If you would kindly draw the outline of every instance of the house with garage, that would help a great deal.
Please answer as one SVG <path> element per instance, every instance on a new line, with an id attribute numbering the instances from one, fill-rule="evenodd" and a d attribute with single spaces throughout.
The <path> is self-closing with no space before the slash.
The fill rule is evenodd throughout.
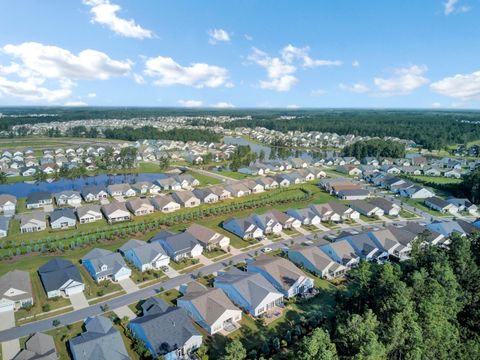
<path id="1" fill-rule="evenodd" d="M 364 232 L 354 234 L 345 234 L 336 240 L 340 242 L 346 240 L 352 247 L 357 255 L 362 259 L 369 261 L 384 261 L 388 259 L 388 253 L 370 237 L 368 233 Z"/>
<path id="2" fill-rule="evenodd" d="M 242 318 L 242 311 L 230 300 L 222 289 L 218 288 L 209 288 L 195 281 L 180 287 L 183 296 L 177 299 L 177 305 L 187 311 L 188 315 L 210 335 L 223 331 L 230 332 L 236 329 L 241 325 L 239 323 Z"/>
<path id="3" fill-rule="evenodd" d="M 74 210 L 70 208 L 56 208 L 50 215 L 50 225 L 53 230 L 60 229 L 65 229 L 74 228 L 76 225 L 76 216 Z"/>
<path id="4" fill-rule="evenodd" d="M 219 201 L 219 197 L 212 190 L 208 188 L 204 188 L 202 189 L 195 189 L 194 188 L 193 193 L 202 203 L 209 204 L 216 203 Z"/>
<path id="5" fill-rule="evenodd" d="M 30 276 L 29 272 L 17 270 L 12 270 L 0 277 L 0 312 L 11 311 L 15 311 L 33 305 L 34 301 Z"/>
<path id="6" fill-rule="evenodd" d="M 458 212 L 458 210 L 457 206 L 438 197 L 429 197 L 431 198 L 426 198 L 424 201 L 425 206 L 442 213 L 448 213 L 446 212 L 453 214 Z"/>
<path id="7" fill-rule="evenodd" d="M 292 183 L 290 178 L 284 174 L 279 174 L 274 177 L 275 181 L 279 184 L 279 187 L 287 187 L 291 185 Z"/>
<path id="8" fill-rule="evenodd" d="M 130 210 L 131 213 L 136 216 L 143 216 L 151 214 L 154 212 L 154 207 L 151 203 L 149 199 L 145 198 L 135 198 L 127 201 L 126 204 L 127 209 Z"/>
<path id="9" fill-rule="evenodd" d="M 380 217 L 384 215 L 384 211 L 380 208 L 368 202 L 361 200 L 354 200 L 349 203 L 349 207 L 360 213 L 362 215 L 369 217 Z"/>
<path id="10" fill-rule="evenodd" d="M 210 189 L 215 195 L 217 195 L 220 201 L 232 198 L 232 196 L 231 192 L 222 186 L 211 186 Z"/>
<path id="11" fill-rule="evenodd" d="M 106 204 L 101 206 L 102 212 L 109 223 L 113 223 L 131 220 L 131 214 L 126 207 L 125 203 L 121 202 L 111 202 L 113 203 Z"/>
<path id="12" fill-rule="evenodd" d="M 390 201 L 383 198 L 373 198 L 368 201 L 371 205 L 372 205 L 380 209 L 384 212 L 385 215 L 394 216 L 398 216 L 401 210 L 400 206 Z"/>
<path id="13" fill-rule="evenodd" d="M 328 256 L 335 261 L 345 266 L 347 270 L 357 266 L 360 261 L 360 257 L 352 246 L 347 240 L 343 239 L 344 240 L 339 240 L 333 243 L 328 243 L 320 245 L 320 249 Z"/>
<path id="14" fill-rule="evenodd" d="M 441 176 L 441 171 L 438 169 L 434 167 L 427 167 L 423 169 L 423 171 L 424 175 L 429 176 Z"/>
<path id="15" fill-rule="evenodd" d="M 460 219 L 455 220 L 435 221 L 425 226 L 431 231 L 442 234 L 445 237 L 450 237 L 454 233 L 455 233 L 461 236 L 466 236 L 470 234 L 475 231 L 478 231 L 478 229 L 475 225 Z"/>
<path id="16" fill-rule="evenodd" d="M 29 337 L 25 342 L 24 347 L 12 360 L 54 360 L 59 359 L 59 355 L 56 349 L 54 340 L 52 336 L 43 333 L 37 332 Z"/>
<path id="17" fill-rule="evenodd" d="M 252 194 L 261 193 L 265 191 L 265 187 L 260 183 L 254 180 L 244 180 L 242 183 L 250 190 Z"/>
<path id="18" fill-rule="evenodd" d="M 301 221 L 290 215 L 285 212 L 282 212 L 276 209 L 272 209 L 269 213 L 282 227 L 284 229 L 292 229 L 299 228 L 301 225 Z"/>
<path id="19" fill-rule="evenodd" d="M 119 249 L 120 253 L 141 272 L 144 272 L 150 270 L 158 270 L 169 265 L 170 259 L 159 242 L 153 242 L 147 243 L 147 242 L 134 239 L 131 239 Z"/>
<path id="20" fill-rule="evenodd" d="M 316 225 L 320 224 L 321 220 L 319 216 L 309 208 L 297 209 L 293 209 L 289 208 L 286 212 L 287 214 L 296 219 L 302 224 L 300 225 Z"/>
<path id="21" fill-rule="evenodd" d="M 282 226 L 270 212 L 264 214 L 258 215 L 260 214 L 254 214 L 250 217 L 255 223 L 262 231 L 265 234 L 273 234 L 275 235 L 281 233 L 283 229 Z"/>
<path id="22" fill-rule="evenodd" d="M 192 176 L 188 174 L 180 174 L 182 175 L 175 176 L 176 181 L 181 184 L 182 189 L 188 190 L 192 190 L 195 187 L 200 185 L 200 182 Z"/>
<path id="23" fill-rule="evenodd" d="M 310 210 L 316 214 L 317 214 L 321 221 L 324 222 L 340 222 L 342 221 L 342 217 L 340 213 L 336 211 L 335 206 L 333 202 L 329 202 L 331 203 L 321 204 L 317 204 L 319 205 L 314 204 L 310 206 Z"/>
<path id="24" fill-rule="evenodd" d="M 132 187 L 137 193 L 141 195 L 150 194 L 157 194 L 161 191 L 161 187 L 148 181 L 141 181 L 133 184 Z"/>
<path id="25" fill-rule="evenodd" d="M 89 205 L 81 206 L 76 208 L 76 212 L 79 223 L 82 224 L 90 223 L 102 220 L 103 216 L 102 217 L 101 205 L 91 204 Z"/>
<path id="26" fill-rule="evenodd" d="M 183 207 L 187 208 L 191 208 L 199 206 L 201 204 L 201 200 L 195 196 L 193 192 L 188 190 L 184 190 L 186 191 L 179 191 L 172 193 L 172 198 Z"/>
<path id="27" fill-rule="evenodd" d="M 84 187 L 80 192 L 84 200 L 87 202 L 99 201 L 103 199 L 107 199 L 108 198 L 108 194 L 106 190 L 101 186 L 95 185 L 91 185 Z"/>
<path id="28" fill-rule="evenodd" d="M 401 260 L 409 259 L 412 249 L 412 243 L 417 237 L 417 235 L 394 226 L 390 225 L 384 229 L 368 232 L 369 237 L 384 251 L 388 253 L 389 256 L 393 256 Z"/>
<path id="29" fill-rule="evenodd" d="M 74 207 L 81 205 L 82 199 L 80 193 L 77 191 L 66 190 L 66 191 L 59 192 L 54 195 L 57 206 L 64 206 L 66 205 Z"/>
<path id="30" fill-rule="evenodd" d="M 7 216 L 10 216 L 15 214 L 15 212 L 17 201 L 16 197 L 12 195 L 8 194 L 1 194 L 0 197 L 0 212 Z"/>
<path id="31" fill-rule="evenodd" d="M 251 190 L 246 186 L 242 183 L 238 182 L 226 186 L 225 188 L 230 192 L 232 197 L 238 198 L 239 197 L 243 197 L 251 194 Z"/>
<path id="32" fill-rule="evenodd" d="M 452 204 L 457 207 L 459 212 L 466 212 L 470 214 L 470 215 L 474 215 L 477 214 L 478 209 L 477 205 L 474 204 L 469 200 L 465 198 L 450 198 L 446 199 L 447 202 Z"/>
<path id="33" fill-rule="evenodd" d="M 282 293 L 284 297 L 289 298 L 309 292 L 313 288 L 314 284 L 313 278 L 307 276 L 306 274 L 290 261 L 284 258 L 274 256 L 262 255 L 253 261 L 247 263 L 247 272 L 259 273 L 273 285 L 278 291 Z"/>
<path id="34" fill-rule="evenodd" d="M 34 192 L 30 193 L 27 197 L 26 204 L 27 209 L 35 209 L 47 206 L 53 204 L 52 195 L 50 192 L 38 191 L 39 192 Z"/>
<path id="35" fill-rule="evenodd" d="M 255 317 L 261 316 L 263 314 L 272 311 L 281 311 L 283 306 L 283 294 L 277 290 L 264 276 L 259 273 L 245 272 L 233 267 L 227 271 L 219 273 L 214 282 L 214 287 L 222 289 L 231 300 L 235 304 Z"/>
<path id="36" fill-rule="evenodd" d="M 159 186 L 161 190 L 168 191 L 172 190 L 173 191 L 177 191 L 182 190 L 182 186 L 181 185 L 175 178 L 171 177 L 166 177 L 168 178 L 159 179 L 155 181 L 155 184 Z"/>
<path id="37" fill-rule="evenodd" d="M 279 186 L 278 182 L 273 178 L 271 177 L 264 177 L 262 178 L 254 180 L 266 190 L 270 190 L 277 189 Z"/>
<path id="38" fill-rule="evenodd" d="M 343 174 L 348 174 L 346 175 L 357 177 L 361 175 L 362 173 L 362 171 L 357 167 L 353 165 L 340 165 L 336 167 L 336 171 Z"/>
<path id="39" fill-rule="evenodd" d="M 34 232 L 46 230 L 47 225 L 46 216 L 43 211 L 36 211 L 28 213 L 22 214 L 20 218 L 20 232 L 23 233 Z"/>
<path id="40" fill-rule="evenodd" d="M 230 245 L 230 238 L 220 233 L 214 231 L 204 226 L 195 223 L 185 230 L 185 231 L 193 235 L 196 240 L 203 246 L 203 248 L 210 251 L 218 248 L 222 249 L 227 250 Z"/>
<path id="41" fill-rule="evenodd" d="M 123 183 L 121 184 L 112 184 L 107 187 L 107 192 L 108 192 L 110 196 L 115 197 L 121 196 L 132 197 L 136 195 L 136 193 L 129 184 Z"/>
<path id="42" fill-rule="evenodd" d="M 400 195 L 401 196 L 410 198 L 415 199 L 424 199 L 432 197 L 436 196 L 435 195 L 431 190 L 426 189 L 426 188 L 414 185 L 404 189 L 401 189 L 399 193 Z"/>
<path id="43" fill-rule="evenodd" d="M 63 296 L 67 297 L 75 293 L 83 292 L 85 287 L 79 269 L 69 260 L 58 258 L 54 258 L 49 261 L 38 269 L 38 273 L 48 299 L 56 297 Z"/>
<path id="44" fill-rule="evenodd" d="M 288 258 L 296 264 L 303 267 L 314 274 L 326 279 L 333 279 L 344 275 L 346 271 L 346 267 L 335 261 L 331 258 L 317 246 L 294 246 L 288 250 Z"/>
<path id="45" fill-rule="evenodd" d="M 459 179 L 463 176 L 462 175 L 460 171 L 460 170 L 455 169 L 451 169 L 446 171 L 443 173 L 443 176 L 447 178 L 452 178 Z"/>
<path id="46" fill-rule="evenodd" d="M 245 218 L 231 218 L 224 221 L 222 225 L 224 229 L 245 240 L 248 239 L 257 239 L 262 238 L 264 234 L 262 229 L 256 224 L 252 217 L 247 217 Z"/>
<path id="47" fill-rule="evenodd" d="M 177 202 L 169 195 L 158 195 L 149 199 L 151 203 L 157 211 L 159 211 L 163 213 L 170 213 L 179 210 L 182 206 Z"/>
<path id="48" fill-rule="evenodd" d="M 186 310 L 181 307 L 170 307 L 161 299 L 152 297 L 148 299 L 141 305 L 142 311 L 142 315 L 129 322 L 128 327 L 132 333 L 138 340 L 144 344 L 153 357 L 161 357 L 168 360 L 192 359 L 191 354 L 202 345 L 202 335 L 198 332 L 189 318 Z"/>
<path id="49" fill-rule="evenodd" d="M 359 188 L 357 189 L 346 189 L 338 191 L 336 194 L 339 199 L 346 200 L 363 200 L 367 199 L 370 195 L 370 192 L 365 189 Z"/>
<path id="50" fill-rule="evenodd" d="M 126 264 L 120 253 L 110 251 L 105 249 L 94 248 L 81 259 L 82 264 L 94 280 L 94 281 L 98 283 L 105 280 L 118 281 L 131 277 L 131 269 Z"/>
<path id="51" fill-rule="evenodd" d="M 160 233 L 155 236 L 153 241 L 159 241 L 163 248 L 167 254 L 173 261 L 178 262 L 186 258 L 196 258 L 200 256 L 203 251 L 203 247 L 196 239 L 192 234 L 188 232 L 184 232 L 176 234 L 170 235 L 169 236 L 168 232 L 164 234 L 167 236 L 161 236 Z"/>
<path id="52" fill-rule="evenodd" d="M 120 333 L 114 326 L 110 319 L 104 316 L 87 317 L 84 323 L 84 332 L 68 341 L 68 346 L 73 360 L 101 359 L 104 360 L 126 360 L 131 359 Z"/>

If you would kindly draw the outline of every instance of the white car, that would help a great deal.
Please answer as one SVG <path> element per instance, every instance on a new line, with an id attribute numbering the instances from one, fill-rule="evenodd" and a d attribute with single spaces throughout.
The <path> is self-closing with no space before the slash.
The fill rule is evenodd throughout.
<path id="1" fill-rule="evenodd" d="M 274 251 L 269 247 L 265 247 L 267 248 L 263 248 L 261 251 L 264 253 L 268 253 L 272 251 Z"/>

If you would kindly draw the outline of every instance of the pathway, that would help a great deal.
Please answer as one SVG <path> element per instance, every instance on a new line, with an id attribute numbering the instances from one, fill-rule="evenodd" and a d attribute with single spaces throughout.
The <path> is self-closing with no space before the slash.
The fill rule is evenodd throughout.
<path id="1" fill-rule="evenodd" d="M 69 296 L 69 298 L 74 310 L 78 310 L 89 306 L 89 304 L 83 292 L 78 292 L 80 293 L 73 294 Z"/>
<path id="2" fill-rule="evenodd" d="M 128 294 L 139 290 L 139 287 L 135 284 L 131 278 L 127 278 L 117 281 L 126 292 Z"/>
<path id="3" fill-rule="evenodd" d="M 14 358 L 16 354 L 20 351 L 19 338 L 7 341 L 3 341 L 1 345 L 2 349 L 3 359 L 6 360 L 10 360 Z M 6 330 L 15 327 L 15 321 L 14 310 L 9 310 L 11 311 L 6 311 L 0 312 L 0 331 Z"/>

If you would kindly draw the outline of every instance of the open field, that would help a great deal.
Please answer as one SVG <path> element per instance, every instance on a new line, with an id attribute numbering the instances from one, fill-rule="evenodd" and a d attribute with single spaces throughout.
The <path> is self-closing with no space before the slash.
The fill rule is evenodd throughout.
<path id="1" fill-rule="evenodd" d="M 447 178 L 440 176 L 426 176 L 420 175 L 418 176 L 412 176 L 413 181 L 414 180 L 419 180 L 425 182 L 430 182 L 440 184 L 457 184 L 462 182 L 462 179 L 451 178 Z"/>
<path id="2" fill-rule="evenodd" d="M 100 138 L 89 139 L 87 138 L 73 138 L 65 137 L 57 138 L 43 137 L 37 136 L 39 137 L 16 137 L 15 139 L 7 138 L 0 138 L 0 149 L 21 149 L 31 148 L 35 150 L 40 150 L 52 148 L 76 146 L 93 146 L 109 144 L 122 143 L 127 142 L 124 141 Z"/>

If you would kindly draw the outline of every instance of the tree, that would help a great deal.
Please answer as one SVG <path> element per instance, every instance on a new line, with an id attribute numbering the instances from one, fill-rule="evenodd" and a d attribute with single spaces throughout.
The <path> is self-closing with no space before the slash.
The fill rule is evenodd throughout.
<path id="1" fill-rule="evenodd" d="M 7 181 L 7 176 L 5 172 L 1 171 L 0 174 L 0 184 L 5 184 Z"/>
<path id="2" fill-rule="evenodd" d="M 331 340 L 329 334 L 324 329 L 316 328 L 310 336 L 306 336 L 303 340 L 301 346 L 300 354 L 299 358 L 302 360 L 334 360 L 338 359 L 336 348 L 335 344 Z"/>
<path id="3" fill-rule="evenodd" d="M 228 343 L 225 348 L 225 355 L 221 358 L 224 360 L 242 360 L 246 359 L 247 355 L 247 352 L 242 343 L 238 339 L 234 339 L 234 340 Z"/>

